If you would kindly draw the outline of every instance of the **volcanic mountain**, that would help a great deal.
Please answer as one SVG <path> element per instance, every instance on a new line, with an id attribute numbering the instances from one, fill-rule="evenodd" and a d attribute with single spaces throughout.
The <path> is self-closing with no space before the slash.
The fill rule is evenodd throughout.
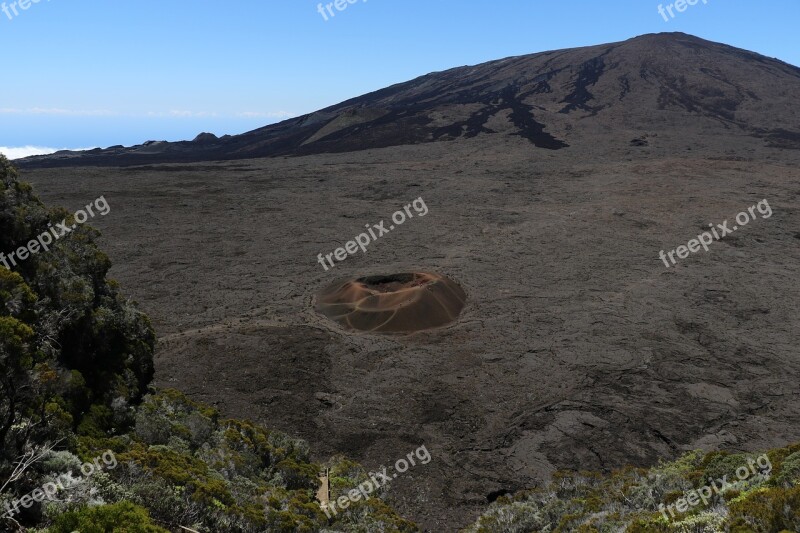
<path id="1" fill-rule="evenodd" d="M 800 69 L 775 59 L 681 33 L 646 34 L 623 42 L 520 56 L 433 73 L 340 103 L 331 107 L 232 137 L 201 133 L 192 142 L 149 142 L 128 148 L 119 146 L 82 152 L 62 152 L 18 161 L 21 167 L 84 166 L 124 166 L 163 163 L 212 161 L 343 152 L 487 136 L 518 136 L 528 140 L 532 150 L 555 150 L 649 145 L 647 132 L 683 140 L 699 135 L 750 137 L 774 147 L 800 148 L 800 109 L 795 98 L 800 92 Z"/>
<path id="2" fill-rule="evenodd" d="M 649 467 L 692 450 L 756 451 L 800 441 L 800 313 L 800 190 L 797 170 L 800 166 L 800 69 L 776 60 L 682 34 L 661 34 L 605 45 L 519 57 L 427 75 L 308 115 L 231 138 L 203 134 L 194 141 L 61 154 L 21 161 L 23 166 L 75 166 L 21 171 L 47 203 L 78 209 L 102 193 L 114 211 L 92 219 L 114 266 L 110 273 L 151 318 L 160 342 L 155 355 L 155 383 L 214 406 L 224 417 L 245 418 L 307 440 L 320 464 L 341 453 L 377 473 L 424 444 L 434 459 L 393 479 L 385 500 L 425 531 L 448 532 L 470 523 L 501 495 L 549 484 L 555 471 Z M 317 258 L 378 222 L 419 197 L 431 212 L 402 225 L 330 269 L 321 268 Z M 705 250 L 691 245 L 702 233 L 726 225 L 732 231 Z M 678 263 L 664 264 L 659 252 L 677 252 Z"/>

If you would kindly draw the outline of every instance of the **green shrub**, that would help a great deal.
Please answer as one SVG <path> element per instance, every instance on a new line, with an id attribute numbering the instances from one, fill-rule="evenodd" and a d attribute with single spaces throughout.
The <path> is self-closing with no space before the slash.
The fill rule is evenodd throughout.
<path id="1" fill-rule="evenodd" d="M 732 533 L 743 533 L 747 532 L 768 533 L 784 530 L 795 531 L 800 531 L 800 486 L 789 489 L 781 488 L 763 488 L 753 491 L 742 498 L 738 499 L 730 504 L 730 521 Z"/>
<path id="2" fill-rule="evenodd" d="M 789 487 L 800 484 L 800 450 L 787 457 L 781 462 L 778 473 L 774 473 L 773 483 L 779 486 Z"/>
<path id="3" fill-rule="evenodd" d="M 128 502 L 96 507 L 88 507 L 77 511 L 66 513 L 57 519 L 48 532 L 53 533 L 72 533 L 76 531 L 83 533 L 170 533 L 169 530 L 157 526 L 152 523 L 147 510 Z"/>

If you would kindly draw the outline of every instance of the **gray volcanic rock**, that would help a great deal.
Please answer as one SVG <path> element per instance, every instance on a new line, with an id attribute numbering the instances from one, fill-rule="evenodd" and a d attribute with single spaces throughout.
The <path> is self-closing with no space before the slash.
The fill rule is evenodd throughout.
<path id="1" fill-rule="evenodd" d="M 687 136 L 717 132 L 758 137 L 771 146 L 800 148 L 800 115 L 796 95 L 800 93 L 800 69 L 772 58 L 680 33 L 646 35 L 618 43 L 526 55 L 433 73 L 356 98 L 323 110 L 235 136 L 219 138 L 205 132 L 192 141 L 159 144 L 159 150 L 115 147 L 100 151 L 55 154 L 29 158 L 18 162 L 21 167 L 83 165 L 117 166 L 175 162 L 189 162 L 342 152 L 492 135 L 523 137 L 536 149 L 557 150 L 587 143 L 628 144 L 631 138 L 627 133 L 656 128 L 662 133 Z"/>

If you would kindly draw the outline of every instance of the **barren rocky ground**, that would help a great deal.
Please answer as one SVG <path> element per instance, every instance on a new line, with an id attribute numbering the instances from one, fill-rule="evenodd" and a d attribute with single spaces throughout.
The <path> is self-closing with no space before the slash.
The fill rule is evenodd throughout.
<path id="1" fill-rule="evenodd" d="M 691 448 L 757 450 L 800 440 L 799 342 L 800 262 L 800 151 L 773 147 L 751 136 L 690 131 L 678 136 L 645 131 L 649 146 L 631 146 L 629 133 L 616 131 L 596 142 L 572 140 L 572 149 L 540 150 L 519 136 L 492 135 L 432 144 L 384 148 L 352 153 L 214 163 L 26 170 L 21 177 L 33 183 L 45 202 L 75 209 L 104 194 L 113 211 L 91 222 L 104 233 L 101 244 L 115 264 L 112 274 L 151 317 L 161 338 L 156 363 L 158 385 L 178 388 L 232 416 L 251 418 L 309 440 L 319 459 L 342 452 L 372 468 L 391 464 L 424 443 L 434 459 L 393 481 L 389 501 L 430 531 L 451 531 L 470 522 L 500 492 L 538 485 L 556 469 L 609 469 L 627 464 L 648 465 Z M 339 278 L 413 271 L 439 272 L 458 282 L 469 295 L 459 321 L 443 329 L 399 337 L 349 332 L 314 311 L 314 293 Z M 316 255 L 329 252 L 420 196 L 428 204 L 428 216 L 412 219 L 326 273 Z M 669 268 L 657 257 L 764 199 L 774 211 Z"/>

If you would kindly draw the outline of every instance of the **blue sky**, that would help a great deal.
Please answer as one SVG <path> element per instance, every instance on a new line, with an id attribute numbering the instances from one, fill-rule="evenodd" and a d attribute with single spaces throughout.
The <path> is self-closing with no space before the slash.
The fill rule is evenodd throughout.
<path id="1" fill-rule="evenodd" d="M 618 41 L 646 33 L 681 31 L 744 48 L 800 66 L 797 25 L 800 15 L 799 0 L 701 0 L 666 23 L 656 8 L 676 0 L 550 0 L 499 0 L 491 3 L 472 0 L 357 0 L 327 20 L 316 10 L 319 2 L 308 0 L 135 0 L 21 0 L 26 10 L 5 0 L 10 17 L 0 10 L 0 50 L 4 64 L 0 94 L 0 151 L 23 147 L 70 148 L 137 144 L 147 140 L 189 140 L 202 131 L 234 134 L 308 112 L 433 71 L 526 53 Z"/>

